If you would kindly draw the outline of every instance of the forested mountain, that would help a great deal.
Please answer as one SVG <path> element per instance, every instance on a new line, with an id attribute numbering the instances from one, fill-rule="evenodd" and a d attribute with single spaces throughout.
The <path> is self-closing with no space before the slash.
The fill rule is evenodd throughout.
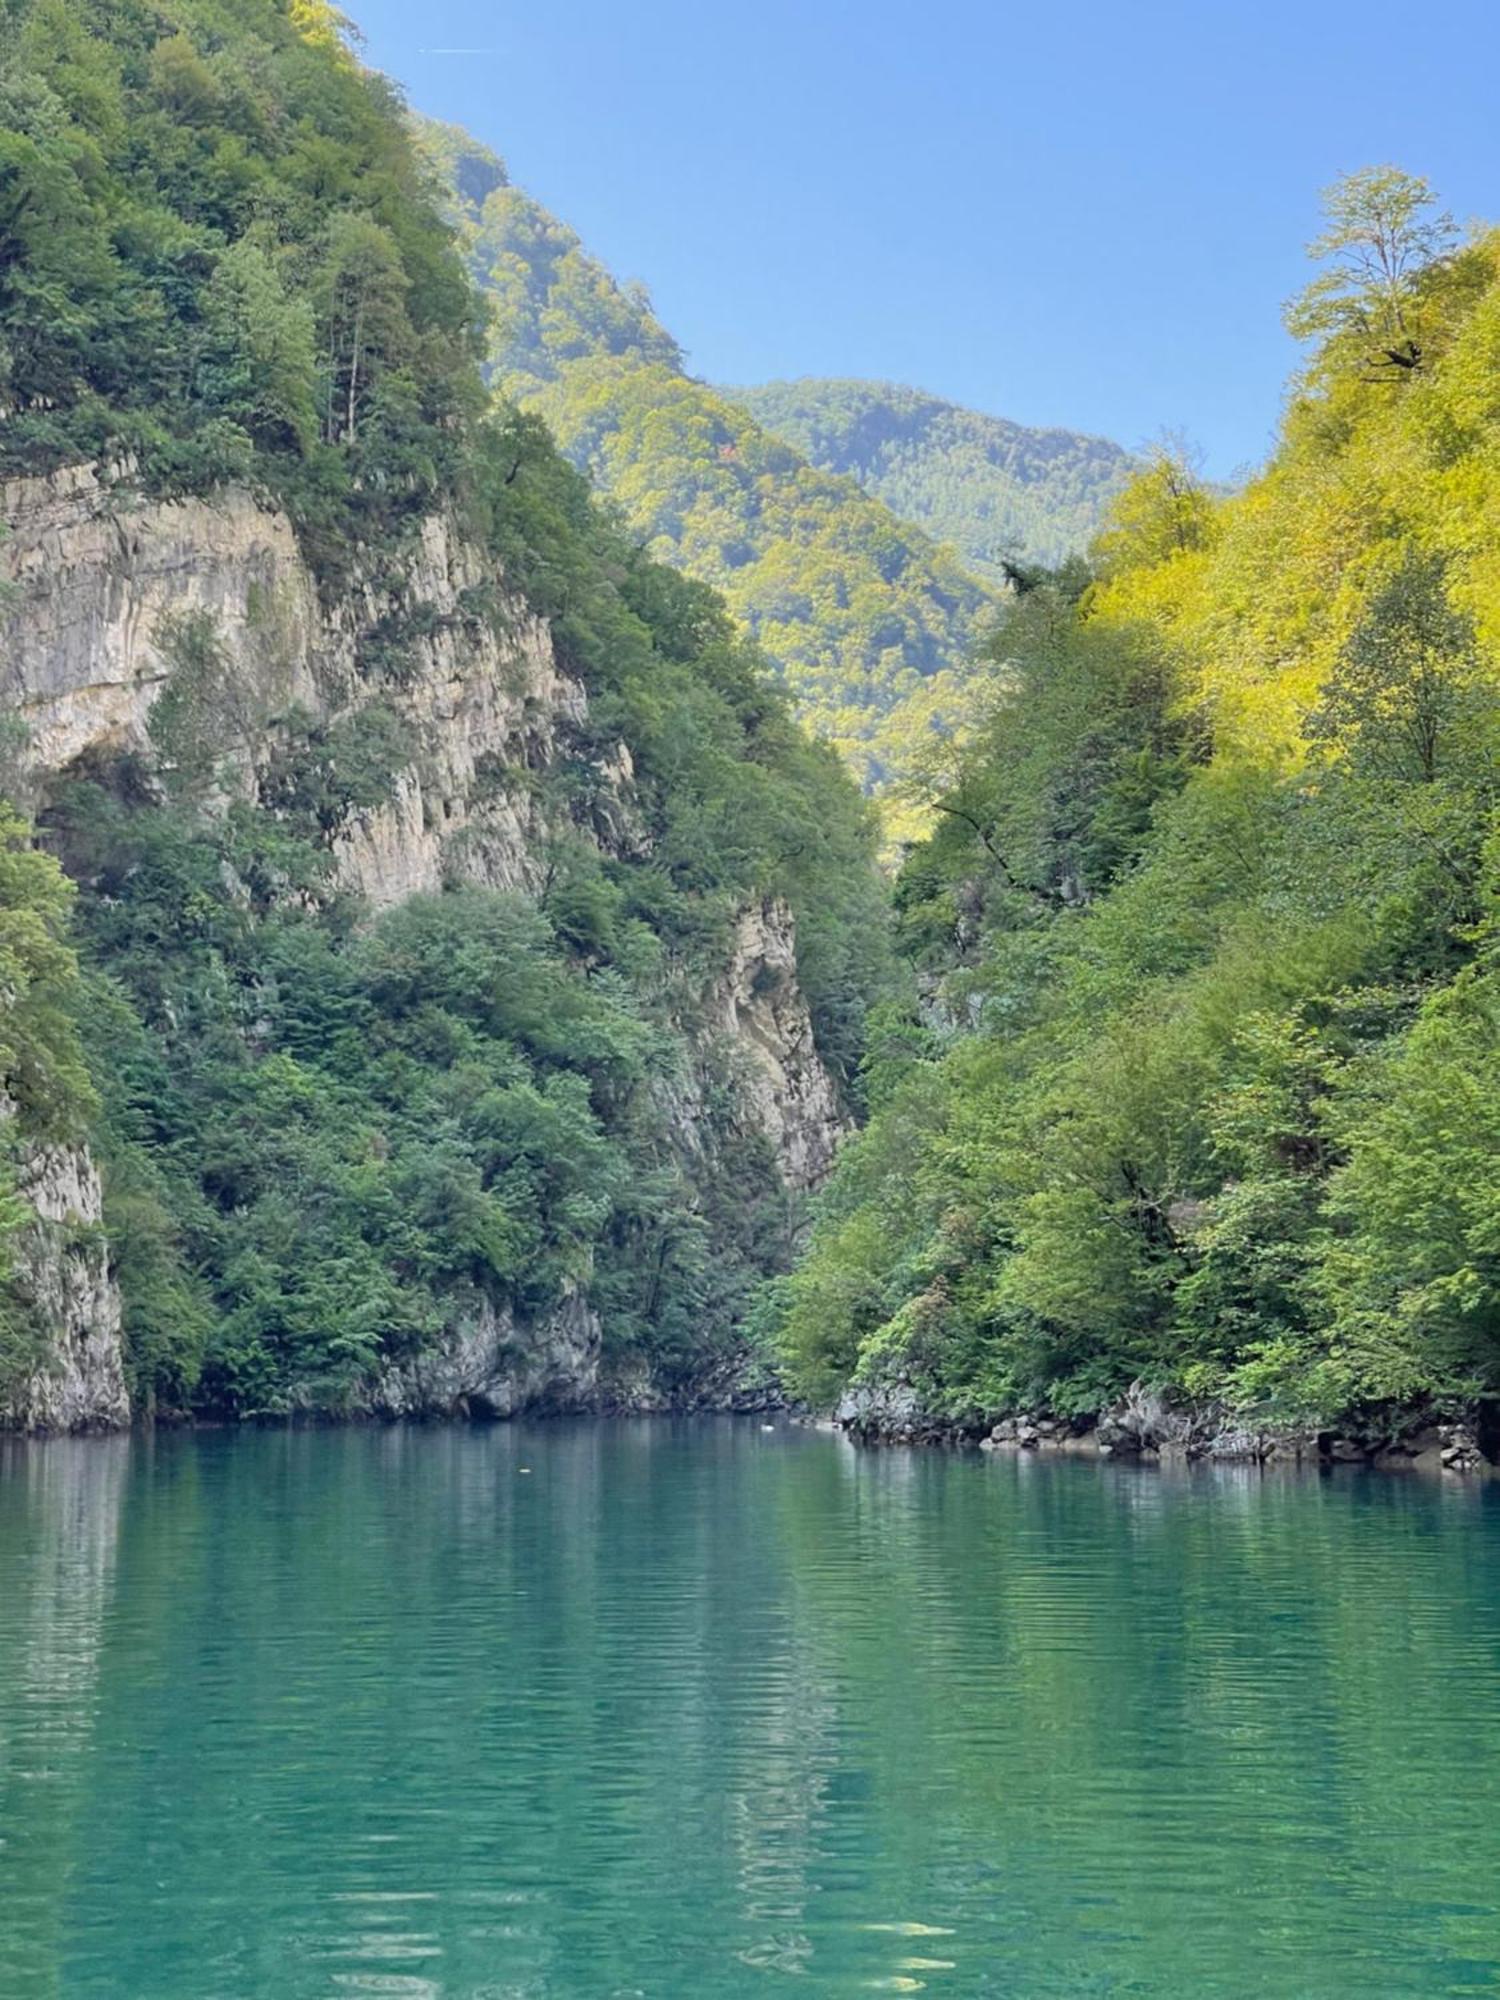
<path id="1" fill-rule="evenodd" d="M 1135 1378 L 1220 1407 L 1239 1440 L 1272 1422 L 1318 1424 L 1351 1407 L 1496 1390 L 1500 1368 L 1500 235 L 1458 245 L 1423 184 L 1386 168 L 1358 175 L 1333 192 L 1322 272 L 1289 319 L 1313 343 L 1272 462 L 1239 496 L 1214 498 L 1164 456 L 1127 487 L 1088 567 L 1026 577 L 995 646 L 988 720 L 973 747 L 934 774 L 938 830 L 911 854 L 895 891 L 905 946 L 927 989 L 922 1011 L 888 1022 L 871 1078 L 874 1118 L 842 1156 L 808 1259 L 784 1297 L 784 1351 L 807 1393 L 827 1399 L 849 1384 L 973 1422 L 1006 1410 L 1096 1411 Z"/>
<path id="2" fill-rule="evenodd" d="M 768 431 L 788 442 L 821 470 L 852 478 L 900 517 L 955 548 L 970 571 L 997 586 L 1007 582 L 1006 559 L 1055 564 L 1082 552 L 1099 528 L 1107 504 L 1126 482 L 1132 468 L 1128 453 L 1109 441 L 1058 428 L 1032 428 L 974 411 L 906 386 L 873 381 L 808 378 L 721 390 Z"/>
<path id="3" fill-rule="evenodd" d="M 0 821 L 0 1421 L 86 1425 L 157 1407 L 225 1412 L 576 1405 L 697 1393 L 737 1357 L 751 1287 L 788 1256 L 798 1211 L 857 1095 L 864 1006 L 885 977 L 870 817 L 831 753 L 802 736 L 760 657 L 708 589 L 653 561 L 595 505 L 536 417 L 492 403 L 480 375 L 482 311 L 394 92 L 355 61 L 332 8 L 307 0 L 11 0 L 0 58 L 0 446 L 8 536 L 0 550 L 3 787 L 41 830 L 41 852 L 14 811 Z"/>
<path id="4" fill-rule="evenodd" d="M 457 128 L 422 125 L 423 142 L 458 192 L 460 225 L 472 272 L 492 297 L 487 346 L 491 378 L 504 392 L 543 415 L 566 455 L 612 500 L 652 554 L 715 586 L 779 668 L 801 717 L 836 747 L 864 785 L 878 786 L 907 770 L 913 745 L 932 727 L 960 716 L 968 663 L 994 612 L 995 594 L 943 547 L 850 481 L 813 467 L 797 450 L 756 423 L 739 403 L 686 374 L 682 355 L 638 288 L 623 287 L 583 249 L 576 235 L 508 180 L 502 161 Z"/>
<path id="5" fill-rule="evenodd" d="M 1013 565 L 1002 604 L 917 533 L 686 375 L 664 330 L 467 141 L 412 126 L 319 0 L 177 0 L 169 27 L 147 0 L 13 0 L 0 65 L 0 701 L 0 1417 L 29 1424 L 117 1421 L 130 1409 L 256 1411 L 638 1406 L 727 1392 L 755 1323 L 814 1401 L 849 1389 L 971 1426 L 1006 1411 L 1093 1412 L 1136 1380 L 1212 1409 L 1234 1435 L 1500 1390 L 1500 234 L 1459 243 L 1422 183 L 1374 169 L 1334 191 L 1322 271 L 1290 316 L 1311 347 L 1265 473 L 1224 497 L 1162 452 L 1119 493 L 1086 560 Z M 807 711 L 870 776 L 902 768 L 933 816 L 894 886 L 905 973 L 891 969 L 870 812 L 713 591 L 655 554 L 727 582 Z M 952 662 L 998 608 L 969 739 L 912 725 L 960 689 Z M 802 1202 L 863 1110 L 822 1197 L 810 1252 L 790 1278 Z M 539 415 L 611 491 L 602 512 Z M 454 238 L 434 149 L 465 203 Z"/>

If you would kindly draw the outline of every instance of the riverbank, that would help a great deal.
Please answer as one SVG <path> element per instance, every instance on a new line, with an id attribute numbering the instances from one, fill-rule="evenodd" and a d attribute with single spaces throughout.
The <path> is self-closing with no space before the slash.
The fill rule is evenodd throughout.
<path id="1" fill-rule="evenodd" d="M 971 1413 L 958 1417 L 930 1412 L 910 1384 L 849 1391 L 833 1413 L 836 1427 L 862 1444 L 927 1444 L 1005 1452 L 1033 1452 L 1118 1460 L 1320 1465 L 1351 1464 L 1386 1470 L 1416 1470 L 1482 1477 L 1500 1473 L 1500 1398 L 1365 1406 L 1324 1422 L 1297 1423 L 1181 1397 L 1136 1382 L 1114 1403 L 1092 1413 L 1066 1414 L 1045 1410 L 1002 1415 Z"/>
<path id="2" fill-rule="evenodd" d="M 86 1438 L 119 1438 L 155 1432 L 194 1432 L 482 1427 L 520 1422 L 583 1421 L 641 1417 L 768 1417 L 788 1414 L 789 1405 L 778 1383 L 770 1380 L 680 1390 L 607 1388 L 588 1398 L 544 1397 L 505 1405 L 480 1393 L 398 1407 L 386 1401 L 333 1406 L 308 1401 L 289 1408 L 227 1412 L 161 1409 L 113 1423 L 86 1422 L 71 1426 L 0 1427 L 0 1444 Z"/>
<path id="3" fill-rule="evenodd" d="M 409 1409 L 304 1407 L 227 1416 L 163 1411 L 124 1425 L 63 1430 L 0 1431 L 0 1441 L 123 1436 L 152 1431 L 234 1431 L 503 1427 L 511 1423 L 651 1417 L 777 1417 L 834 1431 L 865 1447 L 900 1445 L 1115 1462 L 1322 1467 L 1346 1465 L 1483 1478 L 1500 1475 L 1500 1400 L 1364 1410 L 1321 1426 L 1252 1422 L 1206 1403 L 1179 1401 L 1136 1384 L 1116 1403 L 1096 1413 L 1065 1415 L 1045 1410 L 1001 1416 L 947 1416 L 925 1410 L 910 1387 L 851 1392 L 830 1417 L 816 1418 L 792 1403 L 770 1382 L 734 1394 L 620 1395 L 573 1402 L 538 1401 L 503 1410 L 482 1398 Z"/>

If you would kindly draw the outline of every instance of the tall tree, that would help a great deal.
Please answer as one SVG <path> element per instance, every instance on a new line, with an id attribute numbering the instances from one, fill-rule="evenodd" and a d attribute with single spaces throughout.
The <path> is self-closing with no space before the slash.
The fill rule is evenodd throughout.
<path id="1" fill-rule="evenodd" d="M 332 218 L 315 287 L 323 357 L 323 424 L 327 443 L 356 441 L 360 420 L 378 384 L 382 371 L 400 358 L 403 334 L 409 329 L 404 308 L 408 283 L 395 242 L 383 227 L 365 215 L 345 212 Z"/>
<path id="2" fill-rule="evenodd" d="M 1374 595 L 1310 717 L 1307 732 L 1313 743 L 1342 749 L 1370 774 L 1384 779 L 1433 784 L 1451 752 L 1494 706 L 1494 692 L 1482 674 L 1471 620 L 1454 609 L 1448 597 L 1444 557 L 1407 545 L 1390 579 Z"/>
<path id="3" fill-rule="evenodd" d="M 1309 254 L 1327 266 L 1284 310 L 1288 330 L 1302 340 L 1342 333 L 1357 335 L 1374 370 L 1399 374 L 1420 368 L 1423 356 L 1420 298 L 1422 275 L 1448 255 L 1457 237 L 1452 215 L 1436 211 L 1436 199 L 1426 179 L 1381 165 L 1345 176 L 1324 193 L 1327 226 L 1309 247 Z"/>

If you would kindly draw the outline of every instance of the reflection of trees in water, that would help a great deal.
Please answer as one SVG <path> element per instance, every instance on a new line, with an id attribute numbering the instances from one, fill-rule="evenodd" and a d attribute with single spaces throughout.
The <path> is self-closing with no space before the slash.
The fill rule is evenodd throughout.
<path id="1" fill-rule="evenodd" d="M 207 1990 L 309 2000 L 333 1990 L 548 2000 L 598 1991 L 686 2000 L 794 1969 L 819 1982 L 950 1975 L 955 1991 L 1335 1991 L 1341 1923 L 1392 1962 L 1384 1992 L 1438 1991 L 1457 1957 L 1485 1964 L 1500 1838 L 1451 1804 L 1462 1775 L 1500 1754 L 1500 1601 L 1481 1575 L 1494 1497 L 1412 1481 L 1161 1472 L 917 1452 L 856 1452 L 832 1437 L 764 1438 L 756 1425 L 625 1424 L 180 1437 L 11 1455 L 0 1491 L 0 1994 L 102 1993 L 186 2000 Z"/>
<path id="2" fill-rule="evenodd" d="M 1414 1907 L 1413 1838 L 1432 1900 L 1468 1894 L 1470 1910 L 1449 1906 L 1445 1938 L 1421 1946 L 1487 1964 L 1486 1925 L 1500 1852 L 1412 1779 L 1414 1742 L 1460 1772 L 1474 1716 L 1487 1715 L 1489 1754 L 1500 1751 L 1500 1722 L 1483 1691 L 1500 1658 L 1500 1601 L 1475 1594 L 1473 1538 L 1486 1495 L 1420 1480 L 1324 1478 L 1288 1470 L 1110 1468 L 1039 1459 L 850 1450 L 842 1459 L 843 1503 L 800 1481 L 784 1486 L 784 1535 L 803 1550 L 799 1614 L 815 1678 L 857 1691 L 872 1835 L 887 1883 L 938 1890 L 913 1916 L 957 1924 L 956 1954 L 982 1910 L 988 1966 L 1049 1979 L 1090 1934 L 1110 1933 L 1113 1977 L 1148 1980 L 1175 1951 L 1187 1991 L 1196 1954 L 1207 1982 L 1226 1946 L 1201 1914 L 1216 1907 L 1248 1955 L 1325 1935 L 1330 1900 L 1371 1937 L 1418 1936 L 1392 1913 Z M 1454 1681 L 1472 1681 L 1472 1701 L 1454 1703 Z"/>
<path id="3" fill-rule="evenodd" d="M 89 1756 L 95 1738 L 101 1659 L 114 1577 L 129 1440 L 115 1438 L 0 1445 L 0 1911 L 0 1991 L 36 2000 L 58 1993 L 77 1843 L 90 1809 Z"/>
<path id="4" fill-rule="evenodd" d="M 679 1967 L 796 1960 L 825 1790 L 839 1784 L 832 1695 L 810 1671 L 774 1519 L 779 1471 L 751 1426 L 624 1424 L 478 1430 L 401 1428 L 161 1438 L 131 1493 L 99 1736 L 109 1747 L 90 1770 L 90 1836 L 70 1859 L 82 1925 L 71 1960 L 124 1993 L 198 1994 L 198 1979 L 295 2000 L 340 1989 L 458 1995 L 495 1989 L 518 1998 L 620 1990 L 671 1994 Z"/>

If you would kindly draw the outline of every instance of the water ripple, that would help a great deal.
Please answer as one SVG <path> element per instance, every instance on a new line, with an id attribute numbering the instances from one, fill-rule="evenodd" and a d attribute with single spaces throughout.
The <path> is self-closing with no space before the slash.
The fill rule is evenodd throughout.
<path id="1" fill-rule="evenodd" d="M 433 2000 L 731 2000 L 767 1991 L 1036 1996 L 1432 1995 L 1500 1992 L 1500 1836 L 1482 1807 L 1485 1771 L 1500 1752 L 1500 1495 L 1411 1480 L 1165 1476 L 1084 1465 L 856 1451 L 825 1435 L 747 1423 L 188 1436 L 0 1449 L 0 1994 L 7 2000 L 280 2000 L 400 1994 Z"/>

